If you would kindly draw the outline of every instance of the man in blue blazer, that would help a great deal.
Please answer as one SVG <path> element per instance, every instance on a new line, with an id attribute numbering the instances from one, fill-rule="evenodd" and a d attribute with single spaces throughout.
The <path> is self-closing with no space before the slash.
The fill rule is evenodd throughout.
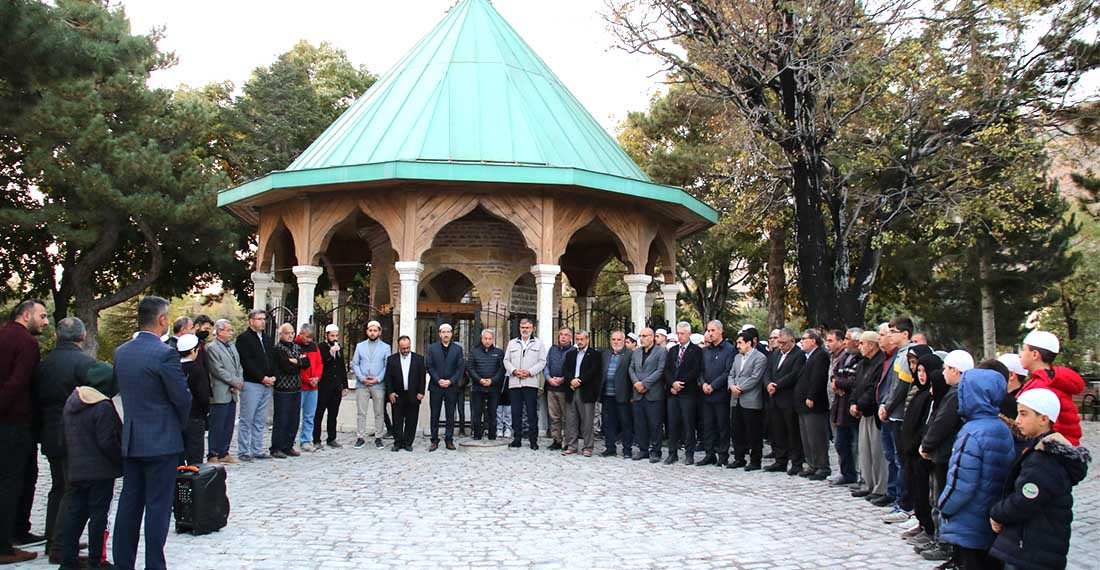
<path id="1" fill-rule="evenodd" d="M 426 363 L 429 379 L 431 444 L 428 451 L 437 451 L 439 440 L 438 433 L 441 407 L 445 407 L 446 424 L 444 437 L 447 449 L 452 450 L 456 449 L 453 442 L 455 413 L 459 397 L 460 382 L 465 372 L 465 360 L 462 346 L 452 342 L 453 331 L 450 324 L 442 324 L 439 329 L 439 341 L 427 347 Z"/>
<path id="2" fill-rule="evenodd" d="M 192 399 L 176 351 L 159 340 L 168 330 L 168 300 L 148 295 L 138 305 L 139 334 L 115 350 L 114 365 L 123 405 L 122 455 L 124 459 L 123 479 L 114 532 L 113 552 L 116 568 L 130 570 L 135 567 L 141 521 L 145 518 L 145 569 L 166 569 L 163 550 L 170 523 L 178 458 L 183 449 L 182 432 L 188 418 Z"/>

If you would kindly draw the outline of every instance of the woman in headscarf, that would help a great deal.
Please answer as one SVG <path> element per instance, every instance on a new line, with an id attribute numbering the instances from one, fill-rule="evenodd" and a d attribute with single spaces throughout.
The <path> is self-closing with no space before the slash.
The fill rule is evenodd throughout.
<path id="1" fill-rule="evenodd" d="M 920 524 L 901 536 L 912 544 L 919 545 L 930 543 L 935 535 L 935 524 L 932 514 L 930 499 L 930 479 L 933 469 L 932 462 L 920 456 L 919 449 L 933 409 L 934 389 L 940 393 L 946 393 L 947 385 L 942 374 L 942 362 L 939 357 L 929 351 L 915 358 L 916 363 L 910 363 L 911 369 L 916 370 L 915 389 L 911 400 L 906 408 L 901 434 L 902 447 L 901 452 L 905 455 L 906 481 L 913 502 L 914 514 Z M 914 360 L 914 352 L 910 350 L 909 359 Z"/>

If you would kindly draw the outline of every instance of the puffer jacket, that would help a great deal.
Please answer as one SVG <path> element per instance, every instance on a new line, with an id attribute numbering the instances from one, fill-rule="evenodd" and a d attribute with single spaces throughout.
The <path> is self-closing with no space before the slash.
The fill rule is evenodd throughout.
<path id="1" fill-rule="evenodd" d="M 1014 445 L 1011 432 L 998 416 L 998 406 L 1006 390 L 1004 378 L 997 371 L 982 369 L 971 369 L 964 374 L 958 386 L 958 410 L 965 423 L 956 437 L 948 467 L 947 482 L 938 503 L 943 521 L 940 532 L 942 541 L 966 548 L 988 550 L 995 538 L 988 520 L 991 506 L 999 497 L 1014 460 Z"/>
<path id="2" fill-rule="evenodd" d="M 1053 427 L 1054 431 L 1060 433 L 1073 445 L 1079 445 L 1082 432 L 1079 413 L 1076 406 L 1073 402 L 1072 397 L 1083 392 L 1085 387 L 1082 377 L 1075 371 L 1066 367 L 1056 366 L 1049 369 L 1037 371 L 1030 376 L 1028 380 L 1017 394 L 1017 398 L 1028 390 L 1036 388 L 1048 388 L 1058 396 L 1061 408 L 1056 422 Z"/>
<path id="3" fill-rule="evenodd" d="M 311 341 L 307 343 L 299 336 L 296 337 L 294 342 L 300 347 L 301 353 L 307 357 L 309 365 L 300 371 L 301 383 L 300 389 L 303 391 L 317 390 L 317 386 L 310 383 L 311 378 L 321 378 L 323 374 L 323 363 L 318 343 Z"/>
<path id="4" fill-rule="evenodd" d="M 1062 434 L 1051 432 L 1039 438 L 1033 447 L 1026 447 L 1013 466 L 1001 499 L 991 509 L 990 518 L 1004 525 L 1002 531 L 996 538 L 990 552 L 995 557 L 1020 568 L 1039 569 L 1061 569 L 1066 567 L 1073 516 L 1072 487 L 1084 479 L 1091 456 L 1088 449 L 1073 446 Z"/>

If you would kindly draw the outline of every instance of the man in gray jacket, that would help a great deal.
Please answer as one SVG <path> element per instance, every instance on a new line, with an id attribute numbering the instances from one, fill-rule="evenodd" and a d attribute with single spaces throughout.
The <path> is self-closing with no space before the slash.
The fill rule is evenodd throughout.
<path id="1" fill-rule="evenodd" d="M 655 346 L 653 329 L 646 327 L 639 332 L 640 345 L 638 350 L 633 351 L 628 374 L 632 385 L 631 399 L 633 408 L 635 436 L 639 449 L 633 456 L 634 461 L 649 458 L 651 463 L 658 463 L 661 459 L 661 421 L 666 395 L 664 373 L 667 350 L 662 346 Z"/>
<path id="2" fill-rule="evenodd" d="M 734 469 L 743 467 L 747 472 L 761 469 L 763 415 L 764 399 L 763 395 L 764 379 L 767 369 L 767 357 L 755 347 L 755 341 L 750 332 L 741 332 L 736 339 L 735 344 L 737 351 L 727 379 L 731 398 L 730 403 L 730 421 L 732 437 L 734 444 L 733 461 L 727 464 L 728 468 Z M 749 462 L 744 461 L 747 453 Z"/>
<path id="3" fill-rule="evenodd" d="M 208 424 L 208 458 L 226 458 L 220 461 L 231 463 L 235 462 L 228 452 L 233 433 L 238 395 L 244 386 L 244 373 L 239 354 L 233 340 L 232 323 L 224 318 L 215 322 L 215 338 L 206 348 L 212 396 Z"/>

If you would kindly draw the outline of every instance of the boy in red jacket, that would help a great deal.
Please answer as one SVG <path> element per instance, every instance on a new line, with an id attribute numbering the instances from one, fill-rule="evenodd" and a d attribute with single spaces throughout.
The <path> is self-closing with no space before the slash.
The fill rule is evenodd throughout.
<path id="1" fill-rule="evenodd" d="M 1029 390 L 1039 388 L 1049 389 L 1057 395 L 1060 403 L 1060 412 L 1053 427 L 1054 431 L 1061 434 L 1074 446 L 1079 445 L 1082 432 L 1079 413 L 1071 397 L 1083 392 L 1085 387 L 1084 381 L 1079 374 L 1067 367 L 1053 366 L 1053 362 L 1060 350 L 1059 339 L 1049 331 L 1031 331 L 1025 338 L 1020 356 L 1021 365 L 1029 371 L 1029 378 L 1018 393 L 1017 398 Z"/>

